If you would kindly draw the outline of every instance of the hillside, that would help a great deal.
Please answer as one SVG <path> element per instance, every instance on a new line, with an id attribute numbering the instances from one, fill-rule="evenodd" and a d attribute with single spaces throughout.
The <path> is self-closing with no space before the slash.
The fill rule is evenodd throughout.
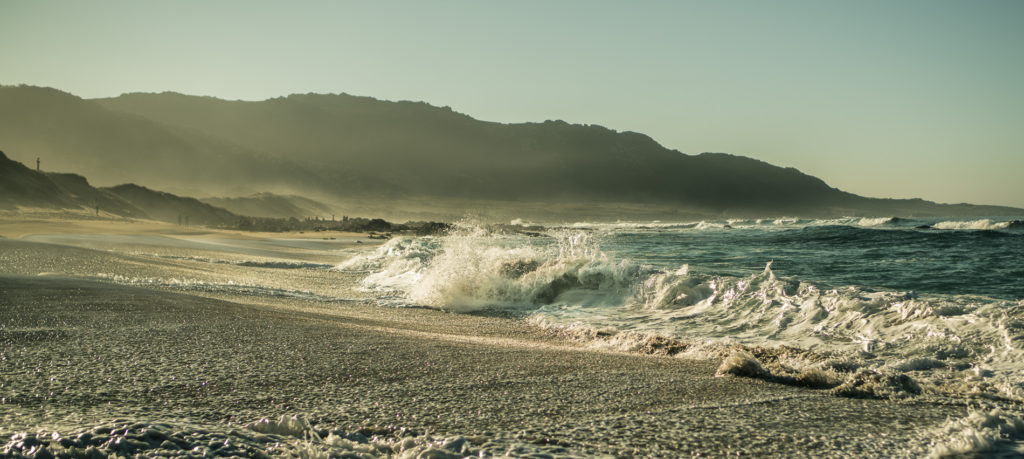
<path id="1" fill-rule="evenodd" d="M 152 190 L 145 187 L 133 184 L 125 184 L 103 189 L 130 202 L 142 209 L 152 218 L 158 220 L 183 224 L 195 224 L 213 226 L 230 224 L 238 217 L 227 210 L 203 203 L 194 198 L 177 196 L 169 193 Z"/>
<path id="2" fill-rule="evenodd" d="M 226 210 L 203 203 L 193 198 L 180 197 L 169 193 L 155 191 L 133 184 L 126 184 L 108 188 L 95 188 L 84 177 L 76 174 L 44 172 L 33 170 L 18 162 L 10 159 L 0 150 L 0 209 L 15 209 L 19 206 L 59 209 L 87 209 L 113 216 L 154 219 L 174 223 L 186 223 L 206 225 L 225 225 L 234 223 L 238 216 Z"/>
<path id="3" fill-rule="evenodd" d="M 91 186 L 85 178 L 77 174 L 42 172 L 31 169 L 19 162 L 10 159 L 0 150 L 0 208 L 13 209 L 17 206 L 36 207 L 59 209 L 75 209 L 86 208 L 126 217 L 147 218 L 146 213 L 136 206 L 115 194 Z"/>
<path id="4" fill-rule="evenodd" d="M 273 159 L 199 132 L 161 124 L 140 116 L 109 110 L 94 102 L 49 88 L 0 86 L 0 138 L 4 144 L 0 148 L 10 152 L 12 159 L 34 164 L 36 158 L 41 156 L 43 169 L 70 171 L 89 177 L 96 183 L 107 185 L 136 181 L 158 188 L 190 193 L 196 183 L 203 192 L 235 193 L 260 191 L 262 186 L 283 186 L 301 182 L 314 189 L 320 182 L 315 175 L 292 162 Z M 261 187 L 245 185 L 259 183 Z"/>
<path id="5" fill-rule="evenodd" d="M 397 209 L 449 216 L 479 208 L 497 216 L 502 208 L 516 216 L 545 215 L 549 218 L 618 218 L 699 215 L 704 216 L 833 215 L 998 215 L 1024 212 L 1013 208 L 938 204 L 920 200 L 863 198 L 831 187 L 818 178 L 749 158 L 719 153 L 688 155 L 665 148 L 646 135 L 560 121 L 508 124 L 480 121 L 448 109 L 415 102 L 391 102 L 347 95 L 304 94 L 252 102 L 172 94 L 130 94 L 108 99 L 86 100 L 53 89 L 30 87 L 0 87 L 0 105 L 10 108 L 0 112 L 0 139 L 25 162 L 42 155 L 45 166 L 78 171 L 105 185 L 132 181 L 170 191 L 202 196 L 249 196 L 259 192 L 310 197 L 332 208 L 367 209 L 378 215 Z M 274 207 L 266 198 L 210 202 L 234 206 Z M 296 208 L 279 210 L 298 213 L 313 209 Z"/>
<path id="6" fill-rule="evenodd" d="M 62 190 L 72 200 L 85 207 L 101 210 L 115 215 L 134 218 L 150 218 L 149 214 L 138 206 L 120 196 L 105 189 L 98 189 L 90 185 L 85 177 L 70 173 L 55 173 L 45 172 L 46 176 Z"/>
<path id="7" fill-rule="evenodd" d="M 447 109 L 420 103 L 379 101 L 371 98 L 342 95 L 296 95 L 259 102 L 224 101 L 215 98 L 165 94 L 134 94 L 96 101 L 105 107 L 202 132 L 268 155 L 302 160 L 326 170 L 341 168 L 390 184 L 390 191 L 405 191 L 418 195 L 499 200 L 551 200 L 581 202 L 652 202 L 689 207 L 701 211 L 810 208 L 849 197 L 814 177 L 747 158 L 718 154 L 690 156 L 666 149 L 642 134 L 615 131 L 596 125 L 576 125 L 558 121 L 518 124 L 502 124 L 479 121 Z"/>
<path id="8" fill-rule="evenodd" d="M 324 217 L 329 217 L 334 214 L 340 215 L 339 210 L 318 201 L 294 195 L 286 196 L 269 193 L 260 193 L 249 196 L 239 197 L 217 197 L 200 199 L 202 202 L 228 210 L 235 214 L 257 217 L 289 218 Z"/>
<path id="9" fill-rule="evenodd" d="M 9 159 L 4 152 L 0 150 L 0 208 L 11 209 L 18 205 L 52 208 L 62 208 L 72 206 L 79 206 L 66 193 L 44 174 L 31 169 L 19 162 Z"/>

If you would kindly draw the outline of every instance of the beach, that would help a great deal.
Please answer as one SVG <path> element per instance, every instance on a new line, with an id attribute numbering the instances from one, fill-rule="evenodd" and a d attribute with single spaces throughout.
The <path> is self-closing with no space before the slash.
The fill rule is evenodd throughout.
<path id="1" fill-rule="evenodd" d="M 955 422 L 981 414 L 998 420 L 1000 411 L 1018 407 L 1007 401 L 922 395 L 898 399 L 836 397 L 827 391 L 715 373 L 722 361 L 595 348 L 524 320 L 483 314 L 458 314 L 430 308 L 381 306 L 358 288 L 363 275 L 330 268 L 373 247 L 361 236 L 243 235 L 225 231 L 183 232 L 170 225 L 132 232 L 130 223 L 53 221 L 17 224 L 9 220 L 0 225 L 0 378 L 0 454 L 38 455 L 42 446 L 50 453 L 149 455 L 341 455 L 453 457 L 466 455 L 601 456 L 730 456 L 917 457 L 956 450 L 974 425 Z M 995 438 L 991 451 L 1003 451 Z"/>

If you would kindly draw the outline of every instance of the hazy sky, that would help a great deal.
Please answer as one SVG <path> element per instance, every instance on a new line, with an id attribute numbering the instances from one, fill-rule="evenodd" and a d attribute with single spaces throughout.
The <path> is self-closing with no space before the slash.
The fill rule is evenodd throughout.
<path id="1" fill-rule="evenodd" d="M 844 190 L 875 197 L 917 197 L 944 202 L 971 202 L 1024 206 L 1024 1 L 656 1 L 559 1 L 373 2 L 137 1 L 70 2 L 0 0 L 0 83 L 51 86 L 85 97 L 113 96 L 125 92 L 167 90 L 232 99 L 257 100 L 300 92 L 342 92 L 391 100 L 422 100 L 490 121 L 513 122 L 560 119 L 646 133 L 667 147 L 691 154 L 707 151 L 730 152 L 800 169 Z"/>

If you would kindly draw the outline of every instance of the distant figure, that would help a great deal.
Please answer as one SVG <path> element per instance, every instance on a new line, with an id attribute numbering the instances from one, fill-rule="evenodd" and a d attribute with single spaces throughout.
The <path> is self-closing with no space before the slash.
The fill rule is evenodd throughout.
<path id="1" fill-rule="evenodd" d="M 40 172 L 40 159 L 41 158 L 37 157 L 37 172 Z"/>

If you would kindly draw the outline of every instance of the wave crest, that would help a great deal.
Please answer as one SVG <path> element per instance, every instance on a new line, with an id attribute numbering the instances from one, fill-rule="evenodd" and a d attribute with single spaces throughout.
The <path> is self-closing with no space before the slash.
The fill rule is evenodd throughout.
<path id="1" fill-rule="evenodd" d="M 964 221 L 945 221 L 934 224 L 932 228 L 947 230 L 995 230 L 1018 229 L 1024 228 L 1024 221 L 1019 220 L 1005 221 L 994 221 L 990 219 L 980 219 L 982 220 Z"/>
<path id="2" fill-rule="evenodd" d="M 342 268 L 369 271 L 362 285 L 390 304 L 427 306 L 458 312 L 496 310 L 527 317 L 541 326 L 558 329 L 579 324 L 587 330 L 605 330 L 629 350 L 656 347 L 650 340 L 657 336 L 672 340 L 686 338 L 728 346 L 788 346 L 827 354 L 832 353 L 869 363 L 857 364 L 873 371 L 855 378 L 846 392 L 859 393 L 866 387 L 888 387 L 903 380 L 871 376 L 928 373 L 922 380 L 941 391 L 965 393 L 982 386 L 1004 398 L 1024 399 L 1024 387 L 1015 376 L 1024 360 L 1024 328 L 1018 318 L 1024 316 L 1024 303 L 965 295 L 926 295 L 910 292 L 874 291 L 860 287 L 824 288 L 814 283 L 777 276 L 769 262 L 762 271 L 745 276 L 704 274 L 684 264 L 675 269 L 658 269 L 627 259 L 614 259 L 600 249 L 607 232 L 566 228 L 551 231 L 539 238 L 489 232 L 479 227 L 463 226 L 447 236 L 393 240 L 365 258 L 349 261 Z M 794 364 L 793 368 L 827 371 L 820 359 Z M 627 331 L 640 334 L 636 340 L 621 334 Z"/>

